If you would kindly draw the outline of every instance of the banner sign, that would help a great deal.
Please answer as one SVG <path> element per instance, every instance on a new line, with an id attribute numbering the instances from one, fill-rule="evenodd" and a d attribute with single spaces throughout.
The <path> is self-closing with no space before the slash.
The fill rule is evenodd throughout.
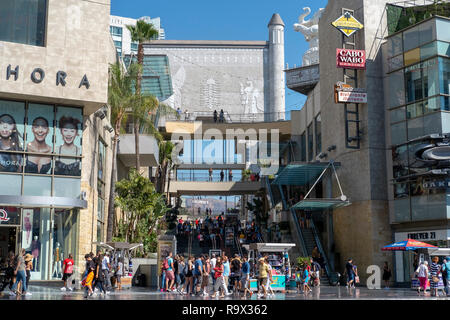
<path id="1" fill-rule="evenodd" d="M 357 69 L 365 69 L 366 65 L 366 57 L 365 50 L 360 50 L 344 49 L 336 48 L 336 63 L 338 68 Z"/>
<path id="2" fill-rule="evenodd" d="M 335 103 L 367 103 L 367 94 L 365 90 L 365 89 L 358 88 L 354 88 L 347 84 L 340 82 L 338 82 L 335 86 Z"/>
<path id="3" fill-rule="evenodd" d="M 351 13 L 347 12 L 346 13 L 333 22 L 332 21 L 332 25 L 338 29 L 345 35 L 349 37 L 355 32 L 363 28 L 363 26 L 357 19 L 353 17 Z"/>

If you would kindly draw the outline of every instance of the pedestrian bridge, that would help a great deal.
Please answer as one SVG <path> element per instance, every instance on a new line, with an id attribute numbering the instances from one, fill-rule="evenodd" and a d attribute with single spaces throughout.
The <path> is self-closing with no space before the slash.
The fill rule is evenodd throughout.
<path id="1" fill-rule="evenodd" d="M 225 182 L 185 181 L 170 181 L 169 190 L 170 195 L 174 196 L 189 195 L 214 195 L 218 196 L 254 194 L 264 188 L 262 181 L 239 181 Z"/>

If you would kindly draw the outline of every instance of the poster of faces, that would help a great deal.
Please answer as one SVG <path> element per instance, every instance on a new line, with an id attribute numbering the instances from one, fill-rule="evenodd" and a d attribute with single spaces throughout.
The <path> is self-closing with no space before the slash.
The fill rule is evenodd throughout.
<path id="1" fill-rule="evenodd" d="M 82 155 L 82 112 L 80 108 L 62 107 L 58 106 L 56 114 L 56 142 L 54 151 L 57 155 L 55 162 L 55 175 L 59 175 L 80 176 L 81 172 L 81 159 L 70 157 L 71 156 L 78 157 Z"/>
<path id="2" fill-rule="evenodd" d="M 23 151 L 24 143 L 24 129 L 25 109 L 25 105 L 23 102 L 19 102 L 0 100 L 0 172 L 21 172 L 23 163 L 22 155 L 14 153 L 10 153 L 16 151 Z M 2 152 L 2 150 L 12 152 Z"/>
<path id="3" fill-rule="evenodd" d="M 36 104 L 29 104 L 29 107 L 27 117 L 26 140 L 26 152 L 33 152 L 43 154 L 51 154 L 53 150 L 53 137 L 54 131 L 53 127 L 54 119 L 54 107 L 52 106 Z M 52 168 L 52 158 L 44 155 L 27 155 L 25 170 L 26 173 L 47 174 L 51 174 Z"/>

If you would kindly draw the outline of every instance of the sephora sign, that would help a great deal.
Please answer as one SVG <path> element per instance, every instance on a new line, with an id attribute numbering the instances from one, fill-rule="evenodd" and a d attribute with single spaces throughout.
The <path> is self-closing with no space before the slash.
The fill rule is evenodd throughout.
<path id="1" fill-rule="evenodd" d="M 358 50 L 344 49 L 336 48 L 336 59 L 337 67 L 341 68 L 354 69 L 365 69 L 366 57 L 365 50 Z"/>

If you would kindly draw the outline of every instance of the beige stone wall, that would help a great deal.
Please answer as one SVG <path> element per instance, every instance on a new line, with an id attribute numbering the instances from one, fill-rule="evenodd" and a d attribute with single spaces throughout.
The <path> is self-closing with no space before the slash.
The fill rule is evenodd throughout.
<path id="1" fill-rule="evenodd" d="M 88 205 L 87 209 L 80 210 L 79 223 L 78 256 L 78 265 L 81 271 L 84 271 L 84 255 L 96 249 L 92 243 L 97 241 L 97 223 L 98 201 L 98 143 L 100 138 L 106 147 L 104 172 L 105 174 L 105 193 L 104 220 L 105 224 L 103 240 L 106 238 L 107 216 L 109 200 L 112 163 L 112 134 L 107 131 L 104 127 L 109 120 L 106 118 L 102 120 L 94 115 L 85 116 L 84 122 L 83 141 L 83 154 L 81 184 L 81 190 L 86 192 L 86 198 Z"/>
<path id="2" fill-rule="evenodd" d="M 83 105 L 87 114 L 92 113 L 107 101 L 107 91 L 108 63 L 113 62 L 115 50 L 109 32 L 110 0 L 98 0 L 94 1 L 80 0 L 49 0 L 46 36 L 46 46 L 42 47 L 0 41 L 0 96 L 35 100 L 49 102 Z M 30 80 L 31 72 L 38 67 L 45 71 L 45 79 L 37 85 Z M 9 64 L 13 69 L 19 65 L 19 76 L 16 82 L 13 77 L 6 81 L 6 71 Z M 67 73 L 66 86 L 56 86 L 56 75 L 59 70 Z M 90 88 L 78 87 L 85 73 L 90 83 Z"/>
<path id="3" fill-rule="evenodd" d="M 366 272 L 368 266 L 373 265 L 377 265 L 382 269 L 385 261 L 388 261 L 392 271 L 393 254 L 389 252 L 382 252 L 380 248 L 391 242 L 390 231 L 390 226 L 384 222 L 388 220 L 387 202 L 383 201 L 375 201 L 363 201 L 354 203 L 350 206 L 335 210 L 333 214 L 334 233 L 336 253 L 339 253 L 340 257 L 339 261 L 336 261 L 336 271 L 343 274 L 345 270 L 345 264 L 349 258 L 352 258 L 354 263 L 358 266 L 358 272 L 361 282 L 364 286 L 368 276 Z"/>

